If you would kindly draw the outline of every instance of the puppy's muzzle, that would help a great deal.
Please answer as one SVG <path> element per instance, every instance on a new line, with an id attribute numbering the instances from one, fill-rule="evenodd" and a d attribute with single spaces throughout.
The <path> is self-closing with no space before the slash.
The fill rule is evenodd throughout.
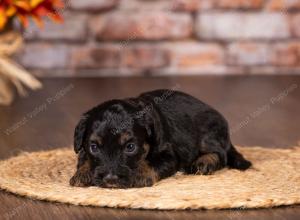
<path id="1" fill-rule="evenodd" d="M 118 176 L 110 173 L 108 174 L 105 176 L 104 175 L 103 182 L 104 186 L 107 187 L 112 188 L 116 188 L 117 186 L 118 180 L 119 180 Z"/>

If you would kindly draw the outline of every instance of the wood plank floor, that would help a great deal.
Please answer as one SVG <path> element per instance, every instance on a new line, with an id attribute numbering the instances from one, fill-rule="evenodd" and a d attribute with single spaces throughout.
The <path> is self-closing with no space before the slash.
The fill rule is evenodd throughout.
<path id="1" fill-rule="evenodd" d="M 300 138 L 300 76 L 239 76 L 225 77 L 221 76 L 199 77 L 171 77 L 159 77 L 145 78 L 141 77 L 127 78 L 73 79 L 44 79 L 44 89 L 30 94 L 26 99 L 18 99 L 11 107 L 0 107 L 0 160 L 17 154 L 22 151 L 32 151 L 57 148 L 64 146 L 71 146 L 74 127 L 81 113 L 95 105 L 108 99 L 134 96 L 144 91 L 160 88 L 178 89 L 189 93 L 201 99 L 216 108 L 225 115 L 229 122 L 234 145 L 258 145 L 271 148 L 276 147 L 286 147 L 298 145 Z M 194 211 L 152 211 L 82 207 L 31 200 L 0 191 L 0 219 L 107 219 L 205 219 L 282 219 L 300 219 L 300 206 L 284 207 L 270 209 L 248 210 Z"/>

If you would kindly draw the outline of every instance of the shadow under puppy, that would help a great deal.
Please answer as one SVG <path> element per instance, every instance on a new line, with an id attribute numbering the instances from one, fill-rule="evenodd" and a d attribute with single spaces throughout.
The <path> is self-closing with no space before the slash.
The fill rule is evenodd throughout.
<path id="1" fill-rule="evenodd" d="M 85 113 L 75 129 L 74 142 L 74 148 L 78 156 L 77 171 L 70 180 L 71 186 L 95 186 L 113 188 L 123 188 L 152 186 L 155 182 L 172 175 L 178 171 L 182 171 L 188 174 L 211 174 L 215 171 L 227 167 L 245 170 L 251 166 L 250 162 L 244 159 L 242 155 L 235 149 L 230 140 L 227 122 L 222 115 L 208 105 L 189 95 L 178 91 L 166 90 L 157 90 L 141 94 L 136 98 L 131 98 L 120 100 L 113 100 L 105 102 Z"/>

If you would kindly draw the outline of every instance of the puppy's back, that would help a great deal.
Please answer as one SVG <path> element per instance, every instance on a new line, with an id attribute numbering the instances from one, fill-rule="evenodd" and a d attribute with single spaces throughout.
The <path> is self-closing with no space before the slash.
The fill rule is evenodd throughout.
<path id="1" fill-rule="evenodd" d="M 162 113 L 166 114 L 166 116 L 171 116 L 173 115 L 179 118 L 181 114 L 184 115 L 188 115 L 189 117 L 193 117 L 197 114 L 208 111 L 212 111 L 217 112 L 213 108 L 196 98 L 188 94 L 179 91 L 163 89 L 161 90 L 156 90 L 144 93 L 143 93 L 138 97 L 151 101 L 158 108 L 159 108 Z"/>

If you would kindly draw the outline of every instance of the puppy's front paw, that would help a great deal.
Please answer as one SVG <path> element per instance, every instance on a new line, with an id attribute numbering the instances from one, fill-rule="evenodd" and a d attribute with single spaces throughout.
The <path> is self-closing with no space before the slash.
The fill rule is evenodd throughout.
<path id="1" fill-rule="evenodd" d="M 132 187 L 147 187 L 151 186 L 159 180 L 159 176 L 158 175 L 153 168 L 148 165 L 146 161 L 142 161 L 139 166 L 135 175 L 134 176 L 132 183 Z"/>
<path id="2" fill-rule="evenodd" d="M 91 186 L 92 184 L 92 176 L 89 172 L 85 173 L 82 173 L 77 171 L 74 175 L 70 180 L 69 182 L 71 186 L 84 187 Z"/>
<path id="3" fill-rule="evenodd" d="M 136 176 L 133 182 L 132 187 L 138 187 L 136 188 L 143 187 L 149 187 L 155 184 L 158 180 L 157 178 L 151 175 L 149 177 L 146 173 L 146 175 L 140 175 Z"/>
<path id="4" fill-rule="evenodd" d="M 192 164 L 191 168 L 191 172 L 195 174 L 199 174 L 206 175 L 212 174 L 212 173 L 220 168 L 220 162 L 219 157 L 218 155 L 214 153 L 209 153 L 211 154 L 206 154 L 201 156 Z"/>
<path id="5" fill-rule="evenodd" d="M 75 186 L 82 187 L 91 186 L 92 184 L 92 174 L 90 170 L 90 167 L 88 162 L 85 162 L 82 166 L 78 168 L 78 169 L 74 175 L 70 180 L 69 182 L 71 186 Z"/>

